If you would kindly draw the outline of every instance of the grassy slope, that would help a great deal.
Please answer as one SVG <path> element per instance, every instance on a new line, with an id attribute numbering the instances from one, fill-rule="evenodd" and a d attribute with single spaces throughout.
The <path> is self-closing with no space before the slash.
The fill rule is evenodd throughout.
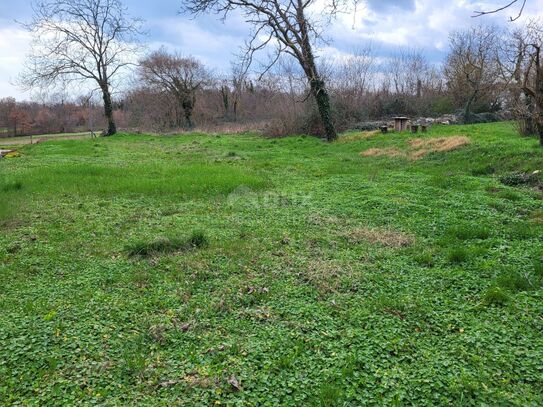
<path id="1" fill-rule="evenodd" d="M 535 139 L 518 138 L 508 123 L 487 125 L 434 127 L 428 135 L 469 135 L 473 144 L 453 152 L 436 153 L 414 162 L 402 158 L 362 157 L 358 153 L 371 147 L 405 148 L 407 135 L 389 135 L 329 145 L 305 136 L 270 141 L 251 136 L 215 136 L 197 135 L 174 137 L 122 136 L 93 140 L 53 141 L 25 148 L 22 157 L 0 161 L 0 217 L 5 218 L 0 237 L 0 401 L 87 402 L 208 405 L 212 404 L 357 405 L 362 403 L 477 404 L 543 404 L 543 292 L 537 284 L 543 250 L 541 216 L 543 209 L 541 193 L 501 185 L 497 176 L 511 171 L 531 171 L 543 168 L 543 152 Z M 186 237 L 193 230 L 203 230 L 209 239 L 208 247 L 147 258 L 127 256 L 126 245 L 163 236 Z M 366 227 L 384 228 L 414 237 L 412 246 L 395 248 L 347 238 Z M 235 392 L 232 375 L 242 388 Z"/>

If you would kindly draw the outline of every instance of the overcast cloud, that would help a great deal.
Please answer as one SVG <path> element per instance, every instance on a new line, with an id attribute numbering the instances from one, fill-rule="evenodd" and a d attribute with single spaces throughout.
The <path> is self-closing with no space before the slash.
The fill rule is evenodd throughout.
<path id="1" fill-rule="evenodd" d="M 449 32 L 483 22 L 499 24 L 520 24 L 527 19 L 543 15 L 543 0 L 530 0 L 522 19 L 515 23 L 507 23 L 508 16 L 514 14 L 514 10 L 506 11 L 501 14 L 472 19 L 473 10 L 489 9 L 505 3 L 501 1 L 480 2 L 467 0 L 368 0 L 355 13 L 342 15 L 324 32 L 330 41 L 325 53 L 346 54 L 371 42 L 377 57 L 385 58 L 403 46 L 422 49 L 431 62 L 439 63 L 447 53 L 447 38 Z M 226 72 L 249 32 L 249 28 L 238 15 L 233 15 L 224 24 L 214 16 L 202 16 L 194 20 L 178 14 L 181 1 L 169 0 L 125 0 L 124 4 L 128 7 L 130 14 L 144 19 L 148 35 L 145 39 L 150 50 L 161 46 L 197 57 L 217 72 Z M 30 37 L 15 21 L 28 21 L 32 13 L 30 0 L 0 0 L 0 97 L 13 96 L 22 99 L 30 97 L 12 84 L 20 71 L 25 55 L 28 51 Z"/>

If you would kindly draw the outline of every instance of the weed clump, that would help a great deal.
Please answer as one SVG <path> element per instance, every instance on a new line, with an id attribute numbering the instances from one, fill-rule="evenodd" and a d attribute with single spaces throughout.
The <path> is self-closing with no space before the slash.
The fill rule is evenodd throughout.
<path id="1" fill-rule="evenodd" d="M 151 241 L 137 241 L 126 246 L 126 250 L 129 256 L 135 256 L 148 257 L 156 255 L 171 253 L 179 251 L 184 251 L 196 248 L 201 248 L 208 245 L 208 240 L 204 232 L 200 231 L 193 231 L 189 237 L 159 237 Z"/>
<path id="2" fill-rule="evenodd" d="M 513 191 L 505 190 L 507 191 L 502 191 L 497 194 L 500 198 L 512 201 L 518 201 L 522 199 L 521 195 Z"/>
<path id="3" fill-rule="evenodd" d="M 543 286 L 543 263 L 540 259 L 536 259 L 533 268 L 533 272 L 529 272 L 521 273 L 516 271 L 512 272 L 506 271 L 499 275 L 496 279 L 493 286 L 486 291 L 483 297 L 483 302 L 488 305 L 501 305 L 510 299 L 510 294 L 538 289 Z"/>
<path id="4" fill-rule="evenodd" d="M 484 304 L 489 305 L 494 305 L 501 306 L 508 302 L 510 298 L 507 292 L 501 288 L 496 286 L 493 286 L 486 291 L 483 297 Z"/>
<path id="5" fill-rule="evenodd" d="M 197 248 L 201 248 L 207 246 L 209 243 L 204 231 L 198 230 L 194 231 L 193 231 L 189 238 L 188 237 L 187 242 L 190 247 Z"/>
<path id="6" fill-rule="evenodd" d="M 475 225 L 466 224 L 462 225 L 459 225 L 449 229 L 448 234 L 460 240 L 466 240 L 477 239 L 484 240 L 489 238 L 491 234 L 490 230 L 486 227 L 479 225 Z"/>
<path id="7" fill-rule="evenodd" d="M 462 263 L 468 260 L 470 254 L 468 250 L 466 248 L 462 247 L 456 247 L 451 249 L 450 249 L 447 255 L 447 261 L 450 263 Z"/>
<path id="8" fill-rule="evenodd" d="M 495 173 L 495 169 L 493 166 L 489 165 L 484 165 L 482 166 L 476 167 L 471 170 L 471 174 L 474 176 L 480 176 L 491 175 Z"/>
<path id="9" fill-rule="evenodd" d="M 7 192 L 18 191 L 22 189 L 24 187 L 23 186 L 22 182 L 18 181 L 13 182 L 5 184 L 2 188 L 2 191 Z"/>
<path id="10" fill-rule="evenodd" d="M 524 275 L 517 272 L 513 272 L 511 273 L 504 273 L 498 277 L 497 282 L 500 287 L 504 289 L 507 289 L 513 292 L 528 291 L 533 286 L 534 282 L 530 281 L 527 275 Z"/>
<path id="11" fill-rule="evenodd" d="M 419 253 L 415 254 L 413 258 L 414 258 L 415 262 L 424 267 L 432 267 L 434 264 L 434 256 L 432 252 L 426 250 Z"/>
<path id="12" fill-rule="evenodd" d="M 543 256 L 540 257 L 535 259 L 534 262 L 533 266 L 534 270 L 534 275 L 543 280 Z"/>

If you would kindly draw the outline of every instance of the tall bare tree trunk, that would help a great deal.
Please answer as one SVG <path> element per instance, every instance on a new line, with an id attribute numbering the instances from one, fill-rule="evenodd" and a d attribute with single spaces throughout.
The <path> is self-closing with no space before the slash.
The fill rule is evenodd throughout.
<path id="1" fill-rule="evenodd" d="M 224 108 L 224 118 L 227 119 L 229 115 L 230 108 L 229 107 L 229 90 L 227 86 L 223 85 L 220 90 L 221 92 L 222 99 L 222 103 Z"/>
<path id="2" fill-rule="evenodd" d="M 540 143 L 543 147 L 543 66 L 541 63 L 541 48 L 536 46 L 536 52 L 537 52 L 535 60 L 536 64 L 536 68 L 535 91 L 535 96 L 534 98 L 535 106 L 537 127 Z"/>
<path id="3" fill-rule="evenodd" d="M 107 83 L 102 85 L 101 90 L 102 88 L 104 107 L 104 114 L 108 122 L 108 126 L 107 130 L 102 134 L 105 136 L 110 136 L 116 134 L 117 130 L 113 115 L 113 107 L 112 100 L 108 84 Z"/>
<path id="4" fill-rule="evenodd" d="M 467 124 L 471 123 L 472 119 L 471 107 L 477 95 L 478 91 L 474 91 L 468 100 L 465 106 L 464 111 L 464 123 Z"/>

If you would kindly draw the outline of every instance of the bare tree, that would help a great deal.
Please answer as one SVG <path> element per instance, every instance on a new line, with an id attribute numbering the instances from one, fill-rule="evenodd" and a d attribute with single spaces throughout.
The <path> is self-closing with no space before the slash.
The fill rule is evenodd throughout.
<path id="1" fill-rule="evenodd" d="M 391 57 L 386 67 L 387 81 L 392 88 L 392 91 L 399 95 L 405 95 L 421 97 L 423 88 L 430 80 L 431 69 L 430 65 L 421 50 L 415 49 L 410 49 L 406 50 L 401 50 Z"/>
<path id="2" fill-rule="evenodd" d="M 450 34 L 450 52 L 445 63 L 444 72 L 449 89 L 464 105 L 464 122 L 469 123 L 472 119 L 472 107 L 475 101 L 493 91 L 500 82 L 497 45 L 500 39 L 498 29 L 493 26 L 477 26 L 464 31 L 457 31 Z"/>
<path id="3" fill-rule="evenodd" d="M 105 114 L 109 126 L 103 135 L 112 135 L 116 133 L 116 126 L 113 114 L 113 105 L 111 93 L 114 78 L 126 67 L 131 64 L 131 59 L 137 48 L 136 39 L 140 31 L 140 21 L 129 17 L 120 0 L 41 0 L 34 4 L 34 16 L 32 21 L 24 26 L 33 34 L 32 49 L 27 61 L 25 71 L 20 78 L 20 84 L 26 88 L 41 87 L 49 87 L 59 82 L 92 81 L 102 93 Z"/>
<path id="4" fill-rule="evenodd" d="M 220 79 L 220 94 L 224 113 L 223 118 L 229 120 L 237 121 L 242 97 L 246 89 L 250 87 L 246 67 L 243 66 L 243 60 L 242 63 L 231 63 L 231 71 L 229 75 L 225 76 Z"/>
<path id="5" fill-rule="evenodd" d="M 316 4 L 318 0 L 184 0 L 184 9 L 193 14 L 212 12 L 222 14 L 224 19 L 232 10 L 240 10 L 243 14 L 246 21 L 253 25 L 253 29 L 251 37 L 247 44 L 246 57 L 250 63 L 255 52 L 264 49 L 269 45 L 275 46 L 275 54 L 268 66 L 264 71 L 265 72 L 278 60 L 282 54 L 288 54 L 297 60 L 304 72 L 310 87 L 310 91 L 316 102 L 321 120 L 327 140 L 332 141 L 338 137 L 332 120 L 329 95 L 323 78 L 318 71 L 314 49 L 321 36 L 319 29 L 319 21 L 308 9 Z M 328 19 L 335 15 L 342 0 L 326 0 L 324 7 Z"/>
<path id="6" fill-rule="evenodd" d="M 196 101 L 196 92 L 210 81 L 211 77 L 201 62 L 194 58 L 190 57 L 184 57 L 178 54 L 170 54 L 163 48 L 155 51 L 140 61 L 140 65 L 138 71 L 139 75 L 144 82 L 151 86 L 166 92 L 174 98 L 180 111 L 183 111 L 187 127 L 192 129 L 193 125 L 192 115 Z M 178 125 L 182 124 L 178 121 Z"/>
<path id="7" fill-rule="evenodd" d="M 522 132 L 526 134 L 538 133 L 540 140 L 540 144 L 543 145 L 543 64 L 542 60 L 543 34 L 543 27 L 539 21 L 532 21 L 524 27 L 513 32 L 511 46 L 501 62 L 502 69 L 510 75 L 513 86 L 513 93 L 516 104 L 516 111 L 517 117 L 522 123 Z"/>
<path id="8" fill-rule="evenodd" d="M 527 0 L 511 0 L 510 2 L 503 5 L 494 9 L 483 11 L 475 11 L 473 17 L 479 17 L 485 15 L 498 13 L 502 11 L 510 8 L 515 5 L 520 4 L 520 6 L 517 15 L 509 18 L 511 22 L 518 20 L 522 15 L 527 2 Z"/>
<path id="9" fill-rule="evenodd" d="M 368 92 L 375 72 L 375 58 L 371 44 L 367 46 L 355 49 L 351 54 L 340 59 L 337 63 L 337 71 L 335 77 L 335 86 L 339 92 L 344 95 L 349 96 L 353 102 L 359 102 L 364 95 Z"/>

